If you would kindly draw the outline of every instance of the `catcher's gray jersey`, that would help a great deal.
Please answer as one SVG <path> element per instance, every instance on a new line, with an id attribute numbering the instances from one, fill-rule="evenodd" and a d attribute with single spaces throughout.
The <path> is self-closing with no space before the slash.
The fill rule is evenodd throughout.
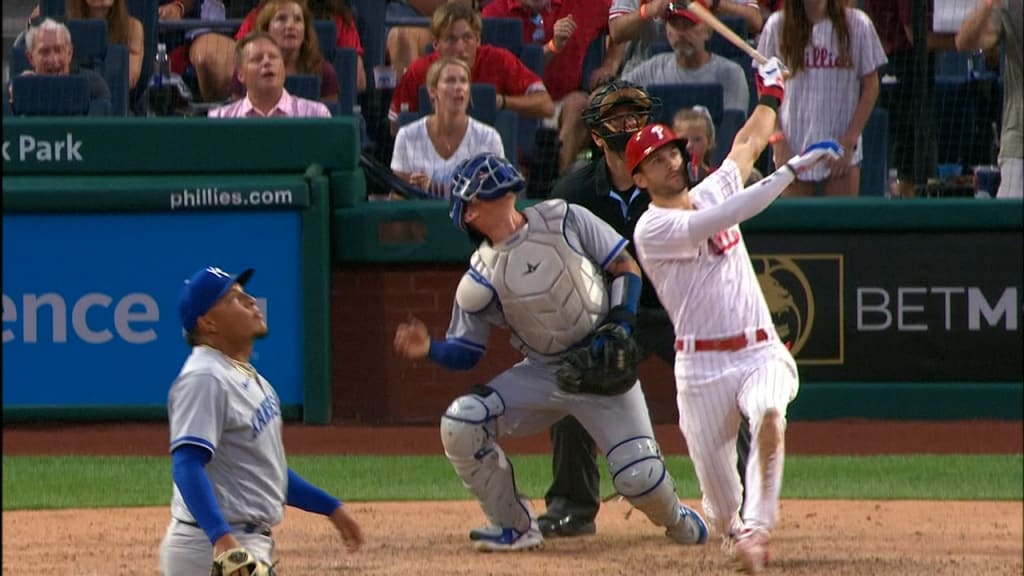
<path id="1" fill-rule="evenodd" d="M 528 225 L 495 247 L 485 242 L 471 259 L 472 265 L 460 283 L 447 336 L 467 346 L 483 350 L 492 324 L 510 329 L 513 344 L 530 359 L 548 363 L 570 347 L 586 338 L 607 313 L 608 301 L 606 282 L 602 271 L 625 247 L 628 242 L 610 226 L 581 206 L 568 204 L 561 200 L 550 200 L 523 210 Z M 489 291 L 489 300 L 480 300 L 480 291 Z"/>
<path id="2" fill-rule="evenodd" d="M 168 414 L 170 426 L 170 451 L 186 443 L 200 446 L 213 453 L 206 472 L 225 519 L 230 525 L 251 523 L 272 526 L 282 521 L 287 489 L 287 465 L 282 439 L 282 424 L 279 398 L 269 382 L 253 370 L 251 377 L 220 352 L 207 346 L 195 346 L 170 390 L 168 400 Z M 175 485 L 171 509 L 173 518 L 191 523 L 195 522 Z"/>

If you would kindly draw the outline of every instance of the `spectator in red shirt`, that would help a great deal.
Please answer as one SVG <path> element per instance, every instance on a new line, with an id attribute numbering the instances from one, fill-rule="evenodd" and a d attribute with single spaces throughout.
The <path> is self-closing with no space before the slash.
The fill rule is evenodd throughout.
<path id="1" fill-rule="evenodd" d="M 309 6 L 314 20 L 332 20 L 336 27 L 336 34 L 335 45 L 340 48 L 351 48 L 357 51 L 356 81 L 357 91 L 361 93 L 366 90 L 366 76 L 363 61 L 364 52 L 348 0 L 310 0 Z M 239 41 L 247 36 L 255 27 L 259 13 L 268 0 L 263 0 L 248 13 L 235 35 L 235 40 Z"/>
<path id="2" fill-rule="evenodd" d="M 591 89 L 598 82 L 614 78 L 621 62 L 622 50 L 618 45 L 607 51 L 603 65 L 593 72 L 584 86 L 582 77 L 584 60 L 590 43 L 607 32 L 607 12 L 611 5 L 611 0 L 493 0 L 481 11 L 484 18 L 520 18 L 523 24 L 524 44 L 544 44 L 544 83 L 556 105 L 556 113 L 545 121 L 545 127 L 558 130 L 562 145 L 559 154 L 559 171 L 564 174 L 575 157 L 588 143 L 588 131 L 582 120 L 582 113 L 587 104 L 588 96 L 581 88 Z"/>
<path id="3" fill-rule="evenodd" d="M 554 115 L 555 107 L 541 79 L 509 51 L 503 48 L 481 44 L 482 19 L 478 13 L 470 7 L 459 3 L 447 3 L 435 10 L 431 24 L 434 52 L 414 61 L 401 78 L 392 98 L 388 114 L 393 134 L 397 132 L 397 122 L 400 111 L 419 111 L 419 89 L 424 84 L 428 67 L 440 57 L 453 57 L 463 60 L 472 67 L 472 83 L 490 83 L 496 87 L 496 103 L 499 110 L 508 109 L 529 117 L 544 118 Z"/>

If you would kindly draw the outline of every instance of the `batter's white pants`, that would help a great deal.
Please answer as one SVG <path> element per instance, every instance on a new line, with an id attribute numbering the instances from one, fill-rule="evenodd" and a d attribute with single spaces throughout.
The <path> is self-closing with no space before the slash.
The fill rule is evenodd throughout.
<path id="1" fill-rule="evenodd" d="M 166 576 L 209 576 L 213 560 L 213 547 L 203 530 L 196 526 L 192 526 L 172 519 L 161 544 L 159 552 L 161 575 Z M 274 544 L 272 537 L 246 533 L 233 529 L 233 534 L 242 546 L 264 562 L 272 563 Z"/>
<path id="2" fill-rule="evenodd" d="M 675 368 L 680 426 L 702 490 L 704 512 L 710 525 L 720 534 L 737 533 L 742 527 L 771 529 L 777 520 L 784 459 L 784 443 L 769 458 L 766 474 L 761 470 L 758 439 L 764 415 L 770 408 L 778 411 L 784 432 L 787 406 L 796 396 L 799 386 L 797 369 L 789 350 L 777 339 L 736 351 L 677 353 Z M 739 511 L 743 493 L 736 465 L 736 443 L 742 413 L 750 420 L 751 446 L 746 472 L 746 498 L 741 521 Z"/>

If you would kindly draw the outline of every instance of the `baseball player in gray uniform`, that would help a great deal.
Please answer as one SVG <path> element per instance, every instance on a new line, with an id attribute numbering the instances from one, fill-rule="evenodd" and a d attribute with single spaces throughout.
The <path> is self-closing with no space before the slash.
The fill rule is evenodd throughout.
<path id="1" fill-rule="evenodd" d="M 360 528 L 337 499 L 303 479 L 287 465 L 282 439 L 282 424 L 279 398 L 270 383 L 249 362 L 254 342 L 268 334 L 267 323 L 256 302 L 243 288 L 253 274 L 252 268 L 234 275 L 212 266 L 197 270 L 185 283 L 179 296 L 179 311 L 187 342 L 193 349 L 169 391 L 168 400 L 173 486 L 170 522 L 160 548 L 160 566 L 164 576 L 195 576 L 215 574 L 272 574 L 273 547 L 272 528 L 282 520 L 285 504 L 328 516 L 350 551 L 358 549 L 363 539 Z"/>
<path id="2" fill-rule="evenodd" d="M 705 543 L 708 528 L 697 512 L 680 503 L 654 436 L 641 386 L 635 380 L 626 392 L 616 395 L 576 394 L 563 391 L 556 383 L 556 373 L 565 354 L 588 341 L 598 328 L 608 321 L 632 328 L 641 286 L 640 268 L 625 249 L 627 241 L 585 208 L 552 199 L 518 212 L 515 195 L 525 189 L 525 180 L 507 160 L 484 153 L 462 162 L 453 181 L 452 222 L 480 243 L 458 287 L 446 339 L 432 340 L 423 322 L 413 319 L 397 327 L 395 349 L 409 359 L 427 358 L 448 369 L 470 369 L 482 358 L 492 325 L 509 329 L 513 343 L 526 358 L 487 383 L 454 400 L 441 418 L 441 436 L 445 452 L 465 486 L 476 496 L 491 526 L 469 533 L 477 548 L 484 551 L 506 551 L 539 548 L 544 542 L 531 509 L 517 491 L 513 468 L 497 440 L 541 432 L 569 413 L 586 428 L 606 457 L 615 488 L 655 524 L 665 528 L 667 537 L 681 544 Z M 605 275 L 613 277 L 609 289 Z"/>
<path id="3" fill-rule="evenodd" d="M 803 171 L 843 154 L 834 140 L 814 144 L 771 175 L 743 191 L 743 184 L 775 129 L 776 113 L 784 94 L 781 64 L 774 58 L 758 69 L 759 103 L 746 125 L 739 132 L 723 165 L 690 191 L 684 143 L 666 126 L 652 123 L 636 134 L 626 146 L 627 163 L 637 185 L 648 189 L 652 204 L 639 220 L 634 233 L 638 257 L 672 319 L 677 339 L 675 369 L 680 424 L 703 492 L 703 508 L 714 531 L 723 537 L 723 548 L 737 559 L 747 572 L 761 572 L 768 558 L 768 534 L 776 523 L 783 470 L 785 417 L 788 404 L 796 397 L 799 384 L 796 366 L 791 354 L 775 333 L 772 318 L 746 250 L 738 224 L 762 211 Z M 736 463 L 735 443 L 742 415 L 748 418 L 753 441 L 746 471 L 746 496 L 740 518 L 741 486 Z"/>

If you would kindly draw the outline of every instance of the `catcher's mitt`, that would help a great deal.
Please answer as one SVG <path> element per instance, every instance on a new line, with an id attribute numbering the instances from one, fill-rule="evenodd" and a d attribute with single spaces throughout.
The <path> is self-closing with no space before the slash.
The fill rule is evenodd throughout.
<path id="1" fill-rule="evenodd" d="M 239 547 L 224 551 L 214 559 L 211 571 L 211 576 L 276 576 L 273 567 L 259 560 L 245 548 Z"/>
<path id="2" fill-rule="evenodd" d="M 636 340 L 621 325 L 614 323 L 609 323 L 599 327 L 589 345 L 566 352 L 556 376 L 556 382 L 561 390 L 575 394 L 592 394 L 610 396 L 619 395 L 629 390 L 636 382 L 638 365 L 642 358 L 642 352 Z"/>

